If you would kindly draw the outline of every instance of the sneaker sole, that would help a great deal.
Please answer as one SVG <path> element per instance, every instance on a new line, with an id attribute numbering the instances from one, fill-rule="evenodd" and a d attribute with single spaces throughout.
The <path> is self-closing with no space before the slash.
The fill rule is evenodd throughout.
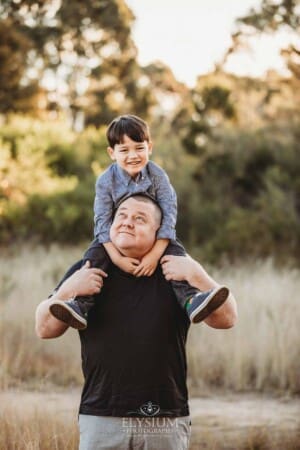
<path id="1" fill-rule="evenodd" d="M 87 321 L 78 314 L 64 302 L 59 300 L 55 300 L 50 306 L 49 309 L 52 315 L 59 320 L 76 329 L 81 330 L 85 329 L 87 326 Z"/>
<path id="2" fill-rule="evenodd" d="M 193 311 L 190 317 L 191 322 L 195 323 L 199 323 L 208 317 L 211 313 L 217 309 L 227 300 L 229 293 L 229 289 L 225 287 L 219 287 L 214 290 L 205 300 L 198 308 Z"/>

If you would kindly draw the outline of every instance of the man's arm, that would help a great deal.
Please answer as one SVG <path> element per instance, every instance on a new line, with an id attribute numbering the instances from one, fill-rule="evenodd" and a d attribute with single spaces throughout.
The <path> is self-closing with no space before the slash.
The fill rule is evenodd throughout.
<path id="1" fill-rule="evenodd" d="M 210 276 L 208 274 L 200 264 L 188 256 L 176 256 L 166 255 L 161 259 L 162 269 L 166 279 L 168 280 L 186 281 L 191 285 L 202 291 L 206 291 L 215 287 L 219 284 Z M 234 297 L 231 292 L 222 306 L 213 312 L 205 319 L 205 323 L 211 327 L 215 328 L 224 329 L 233 327 L 235 325 L 237 318 L 237 305 Z"/>
<path id="2" fill-rule="evenodd" d="M 43 339 L 55 338 L 61 336 L 68 329 L 68 325 L 52 316 L 49 310 L 49 307 L 54 300 L 67 300 L 76 295 L 93 295 L 99 293 L 103 284 L 102 277 L 108 276 L 101 269 L 91 268 L 88 261 L 81 269 L 76 271 L 61 283 L 59 287 L 52 297 L 41 302 L 36 309 L 36 321 L 35 328 L 37 336 Z"/>

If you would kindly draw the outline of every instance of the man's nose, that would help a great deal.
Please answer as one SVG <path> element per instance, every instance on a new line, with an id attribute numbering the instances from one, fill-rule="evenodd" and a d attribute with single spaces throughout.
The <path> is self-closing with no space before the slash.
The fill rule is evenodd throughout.
<path id="1" fill-rule="evenodd" d="M 133 227 L 133 222 L 132 218 L 128 217 L 127 217 L 123 219 L 122 222 L 122 226 L 129 227 Z"/>

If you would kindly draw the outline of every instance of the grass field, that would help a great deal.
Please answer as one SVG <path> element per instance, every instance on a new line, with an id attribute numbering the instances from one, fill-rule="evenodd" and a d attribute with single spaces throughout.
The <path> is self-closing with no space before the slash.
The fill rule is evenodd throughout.
<path id="1" fill-rule="evenodd" d="M 298 269 L 276 269 L 270 260 L 240 267 L 228 267 L 211 273 L 217 280 L 230 286 L 238 302 L 239 317 L 238 324 L 231 330 L 214 330 L 203 324 L 191 326 L 188 343 L 189 375 L 189 385 L 196 393 L 200 393 L 208 387 L 219 387 L 236 391 L 275 391 L 288 392 L 293 394 L 300 393 L 300 346 L 299 333 L 300 313 L 299 302 L 300 278 Z M 0 264 L 0 332 L 1 336 L 0 351 L 1 368 L 0 373 L 0 387 L 6 387 L 19 385 L 25 383 L 37 388 L 46 383 L 51 382 L 63 386 L 81 383 L 79 341 L 76 331 L 71 330 L 59 339 L 43 341 L 36 338 L 34 331 L 34 315 L 37 304 L 49 294 L 67 267 L 81 255 L 83 249 L 77 248 L 39 247 L 33 248 L 24 246 L 19 253 L 9 254 L 1 251 Z"/>
<path id="2" fill-rule="evenodd" d="M 34 335 L 34 314 L 37 304 L 49 294 L 67 267 L 82 255 L 81 248 L 37 247 L 23 246 L 19 252 L 2 250 L 0 256 L 0 450 L 76 449 L 78 437 L 75 421 L 77 408 L 68 401 L 64 408 L 67 414 L 57 414 L 57 403 L 53 409 L 46 408 L 43 399 L 36 404 L 30 396 L 25 398 L 25 392 L 39 393 L 46 396 L 53 390 L 60 390 L 71 398 L 70 390 L 75 389 L 79 392 L 81 381 L 79 341 L 76 331 L 71 330 L 59 339 L 42 341 Z M 300 390 L 300 352 L 299 327 L 300 318 L 299 297 L 300 279 L 298 269 L 276 269 L 270 260 L 209 271 L 217 280 L 230 286 L 238 302 L 239 316 L 238 324 L 231 330 L 213 330 L 203 324 L 191 326 L 188 342 L 188 380 L 191 396 L 209 398 L 213 392 L 232 393 L 238 396 L 251 394 L 298 400 Z M 271 428 L 253 424 L 240 429 L 241 433 L 226 441 L 222 424 L 219 434 L 214 432 L 214 428 L 203 428 L 203 421 L 194 421 L 194 429 L 198 430 L 193 437 L 191 449 L 195 450 L 199 448 L 233 450 L 300 450 L 300 412 L 292 429 L 286 430 L 282 428 L 276 435 Z M 6 392 L 15 392 L 14 401 L 1 401 Z M 222 407 L 216 403 L 216 410 Z"/>

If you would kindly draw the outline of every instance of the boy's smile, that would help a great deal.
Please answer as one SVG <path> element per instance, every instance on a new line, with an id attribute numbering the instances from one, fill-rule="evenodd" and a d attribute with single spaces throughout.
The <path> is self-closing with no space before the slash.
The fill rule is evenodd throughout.
<path id="1" fill-rule="evenodd" d="M 147 141 L 139 142 L 133 141 L 130 137 L 125 134 L 122 141 L 114 146 L 114 148 L 108 147 L 108 152 L 112 160 L 113 160 L 134 179 L 135 179 L 149 161 L 149 156 L 152 152 L 152 143 Z"/>

